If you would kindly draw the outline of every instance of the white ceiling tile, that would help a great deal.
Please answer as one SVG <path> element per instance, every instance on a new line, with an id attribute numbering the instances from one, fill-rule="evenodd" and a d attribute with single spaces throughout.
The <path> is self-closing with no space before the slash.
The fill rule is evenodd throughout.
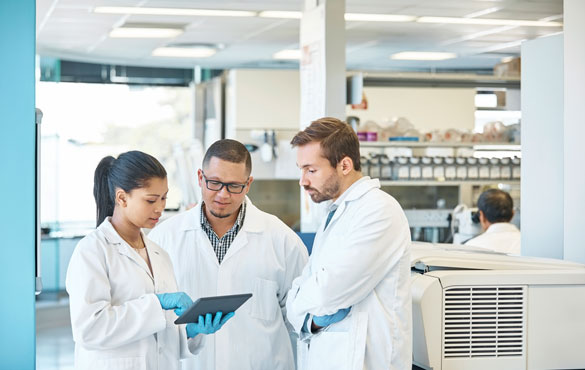
<path id="1" fill-rule="evenodd" d="M 197 64 L 217 68 L 260 65 L 296 67 L 295 62 L 276 62 L 271 59 L 274 52 L 285 48 L 298 47 L 299 35 L 299 21 L 260 18 L 160 16 L 96 14 L 91 11 L 95 6 L 129 6 L 259 10 L 302 10 L 303 0 L 125 0 L 37 0 L 37 22 L 38 32 L 37 49 L 42 53 L 49 53 L 53 56 L 88 61 L 113 62 L 120 64 L 177 66 L 189 67 Z M 522 27 L 485 35 L 469 41 L 464 40 L 466 36 L 491 30 L 494 26 L 368 22 L 348 22 L 346 27 L 347 51 L 347 67 L 353 68 L 395 69 L 402 68 L 491 68 L 502 55 L 519 53 L 519 47 L 476 54 L 480 50 L 522 39 L 529 39 L 560 30 L 548 28 Z M 494 1 L 458 0 L 346 0 L 346 11 L 360 13 L 424 15 L 458 17 L 492 7 L 502 7 L 499 11 L 483 16 L 488 18 L 536 20 L 545 17 L 562 13 L 562 0 L 514 0 Z M 111 39 L 106 36 L 112 28 L 127 22 L 176 24 L 185 28 L 185 32 L 176 38 L 159 40 Z M 207 60 L 185 60 L 157 58 L 150 55 L 154 47 L 174 43 L 222 43 L 226 48 Z M 392 61 L 387 58 L 393 52 L 407 49 L 452 51 L 468 56 L 438 63 L 399 61 Z"/>

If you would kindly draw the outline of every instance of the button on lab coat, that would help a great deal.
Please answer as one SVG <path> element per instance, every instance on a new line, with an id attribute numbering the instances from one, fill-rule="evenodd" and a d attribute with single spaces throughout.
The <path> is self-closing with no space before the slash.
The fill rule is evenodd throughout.
<path id="1" fill-rule="evenodd" d="M 406 218 L 400 206 L 394 198 L 379 189 L 379 180 L 366 178 L 351 187 L 325 230 L 323 221 L 316 235 L 312 254 L 301 276 L 294 281 L 287 302 L 287 316 L 300 336 L 297 358 L 299 369 L 371 370 L 392 369 L 411 369 L 412 329 L 410 283 L 410 232 Z M 350 314 L 343 320 L 327 327 L 315 334 L 307 333 L 301 330 L 307 315 L 329 315 L 351 306 Z"/>
<path id="2" fill-rule="evenodd" d="M 183 369 L 228 370 L 294 370 L 293 352 L 285 318 L 285 305 L 287 294 L 294 278 L 300 274 L 308 258 L 306 247 L 295 233 L 276 217 L 261 211 L 247 199 L 246 213 L 242 229 L 238 232 L 220 265 L 207 235 L 200 223 L 201 205 L 166 220 L 152 230 L 149 236 L 168 252 L 174 265 L 179 288 L 189 294 L 195 301 L 198 297 L 247 293 L 252 293 L 253 297 L 237 310 L 234 316 L 217 332 L 207 338 L 205 347 L 197 357 L 183 361 Z"/>
<path id="3" fill-rule="evenodd" d="M 75 342 L 75 369 L 104 369 L 169 370 L 180 369 L 180 356 L 186 357 L 198 352 L 203 344 L 203 334 L 187 340 L 184 325 L 178 326 L 172 322 L 177 318 L 173 311 L 164 311 L 155 293 L 176 292 L 177 288 L 170 260 L 166 252 L 143 235 L 154 275 L 152 276 L 146 263 L 138 253 L 119 236 L 107 218 L 97 229 L 82 239 L 76 247 L 69 263 L 66 280 L 66 287 L 69 294 L 73 338 Z"/>

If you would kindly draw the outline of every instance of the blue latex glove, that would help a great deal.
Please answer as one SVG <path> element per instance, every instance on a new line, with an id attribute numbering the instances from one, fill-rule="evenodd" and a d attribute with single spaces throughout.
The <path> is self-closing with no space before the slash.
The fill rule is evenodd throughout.
<path id="1" fill-rule="evenodd" d="M 199 334 L 212 334 L 219 330 L 230 318 L 234 316 L 234 312 L 230 312 L 222 318 L 223 315 L 221 311 L 216 313 L 215 317 L 212 322 L 212 313 L 206 313 L 205 319 L 200 314 L 199 318 L 198 323 L 191 323 L 186 326 L 187 336 L 188 338 L 192 338 Z"/>
<path id="2" fill-rule="evenodd" d="M 351 307 L 347 308 L 341 309 L 335 313 L 330 315 L 318 316 L 313 316 L 313 323 L 320 327 L 325 327 L 333 324 L 338 322 L 342 320 L 347 316 L 351 309 Z"/>
<path id="3" fill-rule="evenodd" d="M 191 299 L 186 293 L 182 292 L 177 292 L 175 293 L 170 293 L 156 294 L 157 298 L 158 298 L 163 309 L 168 310 L 173 309 L 176 315 L 179 316 L 189 308 L 193 303 Z"/>

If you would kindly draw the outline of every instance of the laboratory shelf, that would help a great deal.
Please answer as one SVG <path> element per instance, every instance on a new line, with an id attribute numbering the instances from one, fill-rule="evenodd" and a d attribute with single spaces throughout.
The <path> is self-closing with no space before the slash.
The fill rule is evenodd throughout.
<path id="1" fill-rule="evenodd" d="M 397 147 L 440 147 L 463 148 L 472 148 L 476 150 L 486 150 L 509 151 L 521 150 L 521 144 L 503 143 L 488 143 L 466 142 L 427 142 L 405 141 L 389 141 L 385 142 L 381 141 L 375 141 L 369 142 L 365 141 L 361 141 L 360 146 L 364 148 L 374 148 Z"/>
<path id="2" fill-rule="evenodd" d="M 520 185 L 520 180 L 512 180 L 494 179 L 492 180 L 485 180 L 469 181 L 465 180 L 455 181 L 431 181 L 409 180 L 380 180 L 381 186 L 458 186 L 462 185 L 483 186 L 497 184 Z"/>

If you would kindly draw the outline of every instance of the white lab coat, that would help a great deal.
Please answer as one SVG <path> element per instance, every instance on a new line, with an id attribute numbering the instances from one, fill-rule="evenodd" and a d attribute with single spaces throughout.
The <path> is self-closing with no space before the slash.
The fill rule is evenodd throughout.
<path id="1" fill-rule="evenodd" d="M 301 276 L 294 281 L 287 302 L 287 316 L 301 338 L 297 352 L 298 369 L 331 370 L 354 370 L 411 369 L 412 353 L 412 322 L 410 284 L 410 230 L 404 213 L 395 199 L 379 189 L 381 183 L 376 179 L 365 178 L 348 189 L 327 228 L 323 231 L 325 219 L 318 230 L 310 259 Z M 329 315 L 351 306 L 350 314 L 343 320 L 327 327 L 315 334 L 307 333 L 301 330 L 307 316 L 310 323 L 312 316 Z"/>
<path id="2" fill-rule="evenodd" d="M 180 369 L 180 358 L 197 353 L 203 345 L 203 334 L 187 340 L 184 325 L 178 326 L 172 323 L 177 317 L 172 310 L 164 311 L 155 293 L 177 292 L 172 265 L 166 252 L 143 235 L 153 271 L 153 277 L 146 263 L 136 251 L 119 236 L 108 218 L 94 231 L 82 239 L 75 248 L 69 264 L 66 280 L 66 287 L 69 294 L 73 338 L 75 342 L 75 369 L 102 369 L 169 370 Z"/>
<path id="3" fill-rule="evenodd" d="M 201 204 L 163 222 L 152 230 L 149 236 L 168 252 L 174 265 L 179 288 L 189 294 L 194 300 L 200 297 L 244 293 L 252 293 L 253 297 L 237 310 L 234 317 L 219 331 L 207 338 L 205 347 L 197 357 L 182 361 L 184 370 L 230 370 L 294 370 L 294 361 L 289 333 L 285 320 L 285 305 L 287 294 L 294 278 L 300 274 L 308 258 L 306 247 L 295 233 L 276 217 L 261 211 L 246 198 L 247 206 L 243 225 L 227 252 L 220 266 L 209 239 L 200 223 Z"/>
<path id="4" fill-rule="evenodd" d="M 465 242 L 464 244 L 476 247 L 481 247 L 501 253 L 520 255 L 521 253 L 521 234 L 519 229 L 512 223 L 501 222 L 497 223 L 491 224 L 485 232 Z"/>

